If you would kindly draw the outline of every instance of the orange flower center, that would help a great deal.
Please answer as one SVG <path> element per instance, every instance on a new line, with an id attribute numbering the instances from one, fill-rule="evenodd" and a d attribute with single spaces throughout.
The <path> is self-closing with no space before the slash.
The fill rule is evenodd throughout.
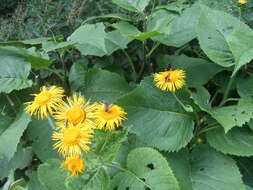
<path id="1" fill-rule="evenodd" d="M 75 127 L 69 127 L 71 128 L 67 128 L 64 132 L 63 142 L 68 145 L 71 145 L 78 144 L 79 140 L 81 136 L 81 133 L 79 128 Z"/>
<path id="2" fill-rule="evenodd" d="M 109 120 L 114 119 L 118 116 L 117 109 L 116 111 L 114 107 L 109 107 L 106 103 L 105 108 L 106 109 L 102 112 L 102 116 L 105 120 Z"/>
<path id="3" fill-rule="evenodd" d="M 38 94 L 35 98 L 35 103 L 40 106 L 42 106 L 48 104 L 48 103 L 50 100 L 52 95 L 51 92 L 47 91 L 42 91 L 42 92 Z"/>
<path id="4" fill-rule="evenodd" d="M 71 108 L 70 109 L 67 113 L 67 117 L 68 121 L 74 124 L 77 124 L 85 120 L 86 118 L 86 113 L 83 109 L 78 106 L 75 106 Z"/>
<path id="5" fill-rule="evenodd" d="M 165 78 L 164 77 L 165 82 L 173 82 L 177 81 L 180 77 L 180 75 L 178 73 L 174 72 L 168 72 L 170 73 L 166 73 Z"/>

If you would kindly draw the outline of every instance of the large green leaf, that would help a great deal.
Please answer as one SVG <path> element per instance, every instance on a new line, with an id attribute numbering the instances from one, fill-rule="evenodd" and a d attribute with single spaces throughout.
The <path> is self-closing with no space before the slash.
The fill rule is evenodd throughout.
<path id="1" fill-rule="evenodd" d="M 146 144 L 150 146 L 159 148 L 161 150 L 174 151 L 178 150 L 186 145 L 191 139 L 193 135 L 193 131 L 194 123 L 190 116 L 185 113 L 172 94 L 168 92 L 164 92 L 154 86 L 153 79 L 149 77 L 145 78 L 137 88 L 119 100 L 118 103 L 124 107 L 128 113 L 127 118 L 126 125 L 133 125 L 131 132 L 135 133 L 141 141 L 145 142 Z"/>
<path id="2" fill-rule="evenodd" d="M 13 157 L 17 149 L 17 146 L 24 131 L 27 127 L 31 119 L 30 116 L 21 109 L 16 118 L 6 130 L 1 134 L 0 139 L 0 156 L 4 156 L 5 157 L 9 160 Z M 5 147 L 7 146 L 8 148 Z"/>
<path id="3" fill-rule="evenodd" d="M 40 165 L 38 169 L 38 177 L 41 184 L 48 190 L 67 190 L 66 186 L 65 185 L 65 181 L 66 179 L 69 175 L 66 169 L 60 168 L 60 164 L 61 164 L 60 160 L 55 159 L 51 159 L 46 162 Z"/>
<path id="4" fill-rule="evenodd" d="M 231 158 L 216 151 L 212 149 L 207 146 L 201 146 L 194 149 L 191 155 L 191 177 L 193 185 L 194 190 L 233 190 L 245 190 L 245 187 L 241 179 L 241 175 L 237 166 L 236 165 L 235 161 Z"/>
<path id="5" fill-rule="evenodd" d="M 165 55 L 161 55 L 158 57 L 158 61 L 160 68 L 158 69 L 162 70 L 170 66 L 174 69 L 181 69 L 186 71 L 186 80 L 187 86 L 192 87 L 206 84 L 213 76 L 224 69 L 223 67 L 219 66 L 208 61 L 203 59 L 189 57 L 185 55 L 175 56 Z M 205 70 L 205 72 L 202 71 Z"/>
<path id="6" fill-rule="evenodd" d="M 57 158 L 59 157 L 56 151 L 57 150 L 53 150 L 53 142 L 51 138 L 53 130 L 50 125 L 48 121 L 49 120 L 34 120 L 29 124 L 27 133 L 28 135 L 29 140 L 33 141 L 32 142 L 32 147 L 33 151 L 42 162 L 43 160 L 43 162 L 51 158 Z"/>
<path id="7" fill-rule="evenodd" d="M 95 101 L 101 101 L 109 103 L 115 102 L 117 99 L 121 97 L 128 92 L 129 92 L 130 88 L 124 78 L 117 74 L 104 70 L 97 69 L 93 69 L 83 74 L 82 72 L 74 73 L 70 76 L 70 83 L 74 85 L 75 85 L 76 90 L 80 90 L 86 98 L 91 99 Z M 81 80 L 74 80 L 78 77 Z M 79 82 L 82 81 L 81 83 Z"/>
<path id="8" fill-rule="evenodd" d="M 189 152 L 188 153 L 187 149 L 183 149 L 178 152 L 174 153 L 167 153 L 165 154 L 168 161 L 179 183 L 180 189 L 181 190 L 193 190 L 193 188 L 191 180 L 191 169 L 189 163 L 190 163 Z"/>
<path id="9" fill-rule="evenodd" d="M 201 8 L 201 15 L 199 20 L 198 31 L 198 37 L 201 47 L 210 59 L 216 63 L 222 66 L 227 67 L 235 65 L 235 72 L 243 65 L 249 62 L 252 58 L 253 47 L 252 42 L 253 31 L 245 24 L 238 19 L 224 12 L 220 11 L 213 10 L 203 5 Z"/>
<path id="10" fill-rule="evenodd" d="M 246 123 L 250 121 L 253 117 L 253 104 L 252 100 L 242 99 L 240 99 L 237 105 L 227 106 L 218 108 L 214 108 L 211 112 L 212 117 L 218 121 L 222 126 L 224 129 L 226 133 L 232 128 L 236 126 L 240 127 L 244 125 Z"/>
<path id="11" fill-rule="evenodd" d="M 82 26 L 81 26 L 76 30 L 74 32 L 71 36 L 68 37 L 68 41 L 78 44 L 74 46 L 84 55 L 91 55 L 100 56 L 109 55 L 113 52 L 119 49 L 123 49 L 127 47 L 127 45 L 132 39 L 126 36 L 122 36 L 118 30 L 106 33 L 105 31 L 105 27 L 103 23 L 99 23 L 95 24 L 86 24 Z"/>
<path id="12" fill-rule="evenodd" d="M 210 145 L 217 150 L 222 152 L 226 154 L 230 154 L 240 156 L 252 156 L 253 154 L 253 133 L 247 127 L 239 128 L 236 127 L 232 129 L 227 133 L 225 133 L 223 129 L 221 127 L 214 130 L 210 131 L 206 133 L 207 140 Z"/>
<path id="13" fill-rule="evenodd" d="M 138 12 L 143 12 L 146 6 L 149 4 L 150 0 L 112 0 L 112 2 L 125 9 L 129 11 Z"/>
<path id="14" fill-rule="evenodd" d="M 113 179 L 112 185 L 111 189 L 126 190 L 124 189 L 133 190 L 144 190 L 148 188 L 155 190 L 178 190 L 180 189 L 177 181 L 168 163 L 164 157 L 157 151 L 153 149 L 149 148 L 137 148 L 130 152 L 127 158 L 127 168 L 123 172 L 119 172 Z"/>
<path id="15" fill-rule="evenodd" d="M 31 69 L 31 65 L 22 58 L 20 58 L 12 56 L 4 56 L 0 55 L 0 82 L 1 84 L 0 89 L 0 93 L 2 92 L 9 93 L 14 90 L 18 90 L 29 87 L 32 85 L 32 81 L 27 79 Z"/>
<path id="16" fill-rule="evenodd" d="M 160 36 L 156 36 L 152 38 L 152 39 L 161 43 L 168 46 L 180 47 L 181 46 L 195 38 L 197 35 L 196 30 L 196 26 L 198 23 L 198 21 L 200 13 L 200 9 L 198 3 L 196 3 L 191 7 L 186 9 L 180 16 L 172 15 L 170 11 L 159 10 L 152 15 L 149 19 L 148 24 L 148 31 L 153 30 L 157 28 L 159 32 L 163 33 L 165 35 Z"/>

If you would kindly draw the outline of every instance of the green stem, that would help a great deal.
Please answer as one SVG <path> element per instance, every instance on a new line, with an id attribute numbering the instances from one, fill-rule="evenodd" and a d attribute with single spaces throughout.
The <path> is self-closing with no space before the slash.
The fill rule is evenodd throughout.
<path id="1" fill-rule="evenodd" d="M 226 101 L 229 94 L 229 92 L 235 79 L 235 73 L 234 76 L 230 78 L 230 79 L 227 86 L 222 100 L 220 104 L 218 105 L 220 106 L 224 105 L 224 104 Z"/>
<path id="2" fill-rule="evenodd" d="M 193 111 L 192 107 L 188 105 L 189 106 L 184 105 L 182 101 L 178 98 L 174 92 L 172 93 L 175 98 L 177 101 L 183 108 L 186 112 L 193 112 Z"/>
<path id="3" fill-rule="evenodd" d="M 48 122 L 53 130 L 54 129 L 56 128 L 56 127 L 51 117 L 52 116 L 48 116 L 47 118 Z"/>
<path id="4" fill-rule="evenodd" d="M 156 42 L 155 44 L 150 51 L 146 56 L 147 59 L 150 58 L 154 51 L 159 47 L 160 43 L 161 42 Z"/>
<path id="5" fill-rule="evenodd" d="M 15 110 L 15 105 L 13 101 L 12 100 L 9 95 L 6 94 L 6 98 L 11 107 L 16 114 L 17 112 L 16 108 Z"/>
<path id="6" fill-rule="evenodd" d="M 134 64 L 131 58 L 127 52 L 123 49 L 122 50 L 123 52 L 127 58 L 130 65 L 134 74 L 134 79 L 136 82 L 137 78 L 137 74 L 135 69 Z"/>
<path id="7" fill-rule="evenodd" d="M 215 129 L 219 128 L 219 126 L 215 125 L 217 126 L 208 127 L 203 129 L 199 131 L 197 136 L 199 136 L 201 134 L 212 130 Z"/>
<path id="8" fill-rule="evenodd" d="M 141 80 L 143 72 L 144 72 L 144 67 L 145 69 L 147 59 L 146 58 L 146 51 L 145 47 L 146 45 L 146 41 L 141 42 L 144 44 L 142 44 L 143 54 L 143 60 L 140 71 L 138 76 L 138 80 Z"/>

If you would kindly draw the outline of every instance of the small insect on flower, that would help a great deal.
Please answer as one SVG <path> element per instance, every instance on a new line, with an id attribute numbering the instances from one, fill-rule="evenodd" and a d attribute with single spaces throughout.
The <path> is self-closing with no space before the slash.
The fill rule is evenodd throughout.
<path id="1" fill-rule="evenodd" d="M 125 117 L 127 113 L 119 106 L 111 104 L 98 103 L 96 106 L 95 119 L 96 124 L 98 129 L 111 130 L 113 130 L 118 127 L 122 125 L 123 120 L 124 120 L 127 118 Z"/>
<path id="2" fill-rule="evenodd" d="M 89 101 L 85 101 L 85 100 L 83 97 L 76 94 L 74 94 L 72 98 L 67 98 L 67 103 L 63 103 L 59 108 L 57 112 L 55 112 L 55 119 L 56 119 L 63 122 L 71 123 L 75 125 L 79 123 L 84 123 L 87 125 L 94 127 L 93 116 L 94 118 L 93 113 L 95 110 L 95 105 L 91 104 Z"/>
<path id="3" fill-rule="evenodd" d="M 36 116 L 40 119 L 43 119 L 47 117 L 49 112 L 49 114 L 52 114 L 54 110 L 58 110 L 57 109 L 63 102 L 62 98 L 64 97 L 64 91 L 62 88 L 54 86 L 49 87 L 43 86 L 41 89 L 40 93 L 31 95 L 35 96 L 34 100 L 30 102 L 27 102 L 28 106 L 25 108 L 26 112 L 27 112 L 32 115 L 38 115 Z"/>
<path id="4" fill-rule="evenodd" d="M 71 176 L 76 176 L 80 173 L 83 173 L 85 169 L 84 160 L 83 160 L 76 156 L 72 157 L 65 158 L 67 159 L 61 164 L 61 168 L 65 168 L 73 175 Z"/>
<path id="5" fill-rule="evenodd" d="M 74 156 L 80 156 L 84 150 L 85 153 L 86 152 L 90 151 L 90 149 L 89 145 L 91 144 L 91 139 L 92 141 L 94 131 L 91 127 L 87 126 L 83 123 L 80 123 L 75 126 L 71 123 L 66 127 L 59 127 L 58 130 L 53 133 L 52 138 L 53 140 L 57 141 L 54 145 L 54 149 L 58 149 L 58 152 L 65 157 Z"/>
<path id="6" fill-rule="evenodd" d="M 181 70 L 168 70 L 168 71 L 156 73 L 154 74 L 154 78 L 155 86 L 163 90 L 168 91 L 174 92 L 178 89 L 182 88 L 184 86 L 185 82 L 185 71 Z"/>
<path id="7" fill-rule="evenodd" d="M 246 4 L 247 2 L 247 0 L 238 0 L 238 3 L 241 4 Z"/>

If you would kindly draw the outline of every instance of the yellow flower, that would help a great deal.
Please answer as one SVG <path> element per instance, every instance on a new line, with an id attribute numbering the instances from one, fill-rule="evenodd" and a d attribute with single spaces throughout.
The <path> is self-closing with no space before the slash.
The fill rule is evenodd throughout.
<path id="1" fill-rule="evenodd" d="M 65 168 L 73 175 L 71 176 L 75 176 L 79 174 L 79 173 L 83 173 L 83 172 L 85 169 L 84 160 L 83 160 L 76 156 L 72 157 L 65 158 L 67 159 L 61 164 L 61 168 Z"/>
<path id="2" fill-rule="evenodd" d="M 93 137 L 93 133 L 94 133 L 93 129 L 83 123 L 80 123 L 75 126 L 74 125 L 70 123 L 67 127 L 61 127 L 57 129 L 60 131 L 55 131 L 52 136 L 53 140 L 57 141 L 54 145 L 54 149 L 58 149 L 58 152 L 65 157 L 74 156 L 80 156 L 82 153 L 82 151 L 87 152 L 90 150 L 89 144 L 91 144 L 91 140 Z"/>
<path id="3" fill-rule="evenodd" d="M 247 2 L 247 0 L 238 0 L 238 3 L 241 4 L 246 4 Z"/>
<path id="4" fill-rule="evenodd" d="M 85 101 L 85 99 L 81 96 L 74 94 L 72 98 L 67 98 L 67 102 L 69 103 L 64 103 L 60 106 L 59 107 L 58 111 L 55 114 L 55 119 L 62 121 L 60 122 L 65 122 L 74 124 L 75 125 L 79 123 L 84 123 L 85 125 L 94 126 L 93 117 L 93 113 L 95 109 L 95 106 L 90 103 L 89 101 Z"/>
<path id="5" fill-rule="evenodd" d="M 181 70 L 170 70 L 168 71 L 162 72 L 154 74 L 154 78 L 155 86 L 163 90 L 174 92 L 178 89 L 182 88 L 184 86 L 185 82 L 184 77 L 185 79 L 185 71 Z"/>
<path id="6" fill-rule="evenodd" d="M 127 118 L 125 117 L 127 113 L 120 107 L 116 105 L 110 104 L 106 104 L 100 103 L 96 105 L 96 107 L 97 109 L 95 113 L 95 118 L 96 124 L 98 129 L 113 130 L 121 125 L 122 125 L 123 120 L 124 120 Z"/>
<path id="7" fill-rule="evenodd" d="M 49 112 L 49 114 L 52 114 L 54 110 L 57 110 L 58 106 L 63 103 L 62 97 L 64 96 L 64 91 L 62 88 L 54 86 L 48 87 L 45 86 L 41 87 L 41 92 L 38 94 L 33 94 L 31 95 L 35 96 L 34 100 L 30 102 L 27 102 L 28 106 L 25 108 L 26 112 L 27 112 L 32 115 L 37 115 L 39 119 L 40 118 L 43 119 L 47 117 Z"/>

